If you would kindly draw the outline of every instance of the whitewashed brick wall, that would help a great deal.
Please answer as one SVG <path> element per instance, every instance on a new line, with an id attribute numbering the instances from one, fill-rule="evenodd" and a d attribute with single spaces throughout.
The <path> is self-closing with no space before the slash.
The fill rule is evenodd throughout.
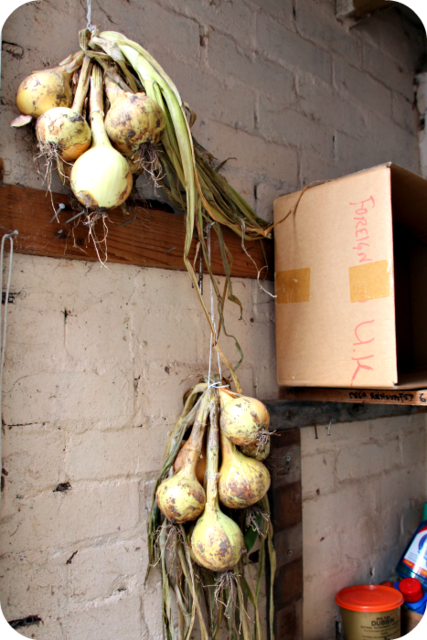
<path id="1" fill-rule="evenodd" d="M 81 262 L 16 256 L 11 289 L 18 294 L 10 308 L 5 378 L 3 455 L 4 483 L 0 524 L 0 599 L 7 620 L 38 616 L 44 623 L 19 629 L 21 634 L 41 640 L 153 640 L 161 637 L 159 578 L 154 571 L 147 586 L 143 586 L 147 561 L 145 533 L 152 483 L 161 461 L 166 440 L 180 410 L 181 396 L 195 376 L 206 372 L 208 360 L 208 331 L 187 274 L 112 265 L 109 269 Z M 422 46 L 418 30 L 394 10 L 376 16 L 349 30 L 334 18 L 334 0 L 105 0 L 93 3 L 93 20 L 101 29 L 115 29 L 142 43 L 162 64 L 199 117 L 194 128 L 196 138 L 220 159 L 230 158 L 224 170 L 229 180 L 261 215 L 271 220 L 274 198 L 315 180 L 335 177 L 390 160 L 419 173 L 418 114 L 413 107 L 413 79 Z M 367 549 L 383 574 L 393 544 L 400 543 L 416 519 L 425 493 L 425 445 L 416 448 L 414 437 L 424 443 L 425 423 L 421 417 L 343 427 L 314 450 L 309 431 L 303 433 L 306 601 L 306 640 L 320 640 L 310 622 L 324 605 L 329 610 L 322 623 L 327 630 L 335 613 L 331 592 L 365 575 L 359 563 Z M 7 124 L 17 113 L 14 101 L 17 84 L 34 69 L 51 66 L 78 48 L 76 31 L 85 26 L 86 4 L 77 0 L 45 0 L 24 5 L 13 14 L 3 29 L 0 153 L 6 164 L 5 182 L 43 189 L 42 180 L 35 172 L 27 131 L 11 129 Z M 233 306 L 228 307 L 230 332 L 236 334 L 246 354 L 240 377 L 245 392 L 265 399 L 275 397 L 274 302 L 251 281 L 240 279 L 233 285 L 245 308 L 242 320 Z M 336 544 L 351 559 L 337 581 L 327 563 L 319 564 L 317 533 L 327 528 L 330 548 Z M 369 499 L 354 537 L 354 516 L 375 449 L 382 461 L 369 481 Z M 388 527 L 376 527 L 374 545 L 366 514 L 374 507 L 377 522 L 399 484 L 393 515 L 386 510 Z M 340 529 L 329 526 L 340 503 L 354 508 L 340 511 Z M 222 344 L 231 359 L 238 360 L 231 340 Z M 416 481 L 407 479 L 417 451 Z M 320 600 L 317 586 L 328 582 L 328 590 Z M 400 434 L 401 444 L 387 442 L 389 434 Z M 388 455 L 398 457 L 396 470 Z"/>

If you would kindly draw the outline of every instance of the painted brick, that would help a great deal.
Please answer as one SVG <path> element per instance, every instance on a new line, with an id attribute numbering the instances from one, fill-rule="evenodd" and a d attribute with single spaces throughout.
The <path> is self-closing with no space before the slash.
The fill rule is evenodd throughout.
<path id="1" fill-rule="evenodd" d="M 101 432 L 92 430 L 79 434 L 73 434 L 68 440 L 64 467 L 67 478 L 72 482 L 83 480 L 104 480 L 116 478 L 134 478 L 151 469 L 154 461 L 158 463 L 157 456 L 153 456 L 154 442 L 150 442 L 149 435 L 149 427 L 122 428 L 116 431 L 110 430 Z M 161 440 L 158 428 L 153 430 L 157 432 L 157 447 Z M 162 454 L 165 447 L 161 447 Z"/>
<path id="2" fill-rule="evenodd" d="M 330 50 L 344 57 L 355 65 L 360 66 L 362 59 L 362 52 L 361 39 L 357 31 L 347 29 L 343 24 L 336 19 L 334 2 L 317 2 L 315 1 L 308 3 L 303 0 L 297 0 L 295 8 L 296 18 L 296 25 L 298 33 L 305 38 L 314 42 L 324 49 Z"/>
<path id="3" fill-rule="evenodd" d="M 254 129 L 254 98 L 252 88 L 243 86 L 241 82 L 212 73 L 212 70 L 186 65 L 177 60 L 171 60 L 169 72 L 181 94 L 183 100 L 187 102 L 198 117 L 205 119 L 212 119 L 242 129 Z"/>
<path id="4" fill-rule="evenodd" d="M 392 112 L 393 120 L 400 126 L 412 134 L 417 128 L 419 124 L 419 115 L 413 100 L 409 100 L 398 93 L 394 92 L 392 98 Z"/>
<path id="5" fill-rule="evenodd" d="M 299 73 L 297 79 L 298 109 L 319 124 L 328 125 L 356 137 L 363 137 L 367 135 L 367 118 L 361 105 L 357 104 L 351 96 L 347 99 L 343 94 L 337 91 L 328 84 L 308 74 Z"/>
<path id="6" fill-rule="evenodd" d="M 213 123 L 209 126 L 209 140 L 211 151 L 218 157 L 235 157 L 235 148 L 240 150 L 236 161 L 230 159 L 230 165 L 236 163 L 238 167 L 248 172 L 252 172 L 260 176 L 267 176 L 271 179 L 276 179 L 296 183 L 297 169 L 297 155 L 295 150 L 278 144 L 267 142 L 258 136 L 250 135 L 244 132 L 236 131 L 229 127 Z"/>
<path id="7" fill-rule="evenodd" d="M 345 60 L 337 57 L 334 61 L 334 82 L 337 90 L 343 93 L 349 99 L 351 99 L 362 105 L 369 110 L 376 111 L 387 116 L 391 116 L 391 90 L 365 73 L 354 67 Z"/>
<path id="8" fill-rule="evenodd" d="M 318 153 L 322 153 L 326 161 L 333 161 L 334 153 L 333 139 L 334 133 L 332 127 L 322 126 L 320 129 L 314 119 L 296 110 L 290 109 L 280 109 L 273 102 L 263 96 L 260 100 L 259 113 L 259 120 L 258 127 L 263 136 L 274 142 L 282 145 L 286 144 L 298 147 L 308 148 Z"/>
<path id="9" fill-rule="evenodd" d="M 89 606 L 82 610 L 72 611 L 61 616 L 59 621 L 63 634 L 71 640 L 92 640 L 96 637 L 101 637 L 105 640 L 117 640 L 117 638 L 124 637 L 128 640 L 139 640 L 145 630 L 145 626 L 141 619 L 140 611 L 141 601 L 137 595 L 131 594 L 116 596 L 103 603 Z"/>
<path id="10" fill-rule="evenodd" d="M 289 27 L 291 27 L 293 22 L 293 5 L 292 0 L 282 0 L 279 4 L 274 0 L 250 0 L 252 4 L 256 5 L 263 12 L 285 24 Z"/>
<path id="11" fill-rule="evenodd" d="M 338 453 L 334 451 L 327 451 L 316 455 L 304 456 L 303 460 L 302 469 L 303 497 L 304 501 L 315 499 L 319 496 L 323 496 L 334 491 L 336 483 L 336 464 Z"/>
<path id="12" fill-rule="evenodd" d="M 295 102 L 293 74 L 282 66 L 264 59 L 258 55 L 254 55 L 238 47 L 232 39 L 213 32 L 209 37 L 208 60 L 210 69 L 221 77 L 231 76 L 251 87 L 253 91 L 272 97 L 280 105 L 287 106 Z"/>
<path id="13" fill-rule="evenodd" d="M 146 546 L 146 540 L 141 536 L 136 538 L 113 544 L 79 549 L 67 568 L 68 597 L 73 608 L 86 602 L 97 601 L 120 594 L 135 593 L 144 582 L 148 559 L 145 552 Z"/>
<path id="14" fill-rule="evenodd" d="M 71 372 L 45 373 L 33 373 L 13 380 L 13 389 L 4 399 L 4 414 L 6 423 L 11 424 L 39 423 L 60 420 L 75 420 L 110 418 L 123 419 L 132 414 L 129 402 L 133 397 L 133 380 L 131 374 L 118 371 L 103 373 L 95 371 L 80 372 L 70 371 Z M 104 394 L 108 395 L 109 401 L 106 403 Z"/>
<path id="15" fill-rule="evenodd" d="M 269 58 L 285 65 L 295 67 L 311 73 L 320 77 L 326 81 L 331 81 L 331 57 L 329 53 L 321 49 L 309 41 L 290 31 L 271 19 L 260 14 L 257 25 L 257 49 Z"/>
<path id="16" fill-rule="evenodd" d="M 20 510 L 3 520 L 0 526 L 1 536 L 1 553 L 7 553 L 74 543 L 90 538 L 111 535 L 118 535 L 120 531 L 125 531 L 135 528 L 139 518 L 138 501 L 138 482 L 129 481 L 125 483 L 113 482 L 107 484 L 77 485 L 68 491 L 58 492 L 49 491 L 42 493 L 35 498 L 21 501 Z"/>
<path id="17" fill-rule="evenodd" d="M 200 24 L 205 30 L 209 32 L 213 31 L 229 35 L 235 40 L 245 46 L 253 47 L 254 41 L 254 21 L 255 13 L 249 3 L 240 3 L 236 4 L 232 2 L 202 2 L 195 0 L 157 0 L 160 5 L 170 8 L 177 13 L 185 15 L 192 18 Z"/>
<path id="18" fill-rule="evenodd" d="M 66 435 L 63 429 L 57 428 L 53 429 L 40 425 L 24 425 L 6 428 L 2 441 L 2 461 L 3 467 L 6 471 L 4 492 L 14 501 L 14 508 L 18 508 L 19 501 L 43 490 L 54 487 L 68 479 L 63 466 L 63 454 L 66 449 Z M 24 468 L 26 473 L 21 473 Z"/>
<path id="19" fill-rule="evenodd" d="M 368 43 L 364 42 L 363 51 L 363 64 L 362 68 L 368 72 L 373 77 L 389 88 L 402 94 L 408 99 L 412 101 L 414 93 L 413 78 L 414 73 L 408 73 L 408 70 L 403 67 L 401 62 L 386 55 L 375 47 L 370 46 Z"/>

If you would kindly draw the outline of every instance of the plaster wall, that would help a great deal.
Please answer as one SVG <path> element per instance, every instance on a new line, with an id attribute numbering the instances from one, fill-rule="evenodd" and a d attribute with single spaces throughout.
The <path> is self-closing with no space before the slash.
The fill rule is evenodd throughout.
<path id="1" fill-rule="evenodd" d="M 1 605 L 8 621 L 36 616 L 42 621 L 19 629 L 21 634 L 41 640 L 150 639 L 161 638 L 160 591 L 155 571 L 145 587 L 145 525 L 153 481 L 160 464 L 167 437 L 180 410 L 182 393 L 208 366 L 208 331 L 186 273 L 112 265 L 106 269 L 97 264 L 15 255 L 12 281 L 13 303 L 9 306 L 8 339 L 4 387 L 3 483 L 0 528 Z M 225 167 L 226 177 L 262 216 L 271 219 L 274 198 L 315 180 L 331 178 L 391 160 L 418 173 L 420 168 L 413 80 L 423 41 L 415 27 L 393 9 L 349 29 L 335 20 L 333 0 L 234 1 L 216 0 L 94 0 L 91 19 L 102 29 L 117 30 L 142 43 L 162 64 L 198 116 L 194 129 L 196 138 L 220 159 L 231 158 Z M 422 416 L 343 426 L 313 445 L 310 432 L 303 432 L 305 610 L 305 640 L 321 640 L 334 621 L 333 591 L 365 576 L 364 551 L 371 550 L 369 565 L 377 567 L 373 579 L 383 575 L 398 547 L 419 517 L 425 493 L 425 424 Z M 52 66 L 78 48 L 76 31 L 85 26 L 86 3 L 75 0 L 44 0 L 21 6 L 3 28 L 0 155 L 6 163 L 5 182 L 43 189 L 42 178 L 35 171 L 27 130 L 11 130 L 7 123 L 17 114 L 13 99 L 19 82 L 34 69 Z M 266 399 L 276 397 L 274 330 L 274 302 L 251 281 L 241 279 L 233 285 L 245 308 L 242 320 L 233 305 L 227 309 L 230 331 L 237 334 L 246 356 L 239 375 L 245 393 Z M 346 570 L 318 561 L 324 529 L 330 549 L 339 548 Z M 221 343 L 230 358 L 238 360 L 231 340 Z M 368 462 L 377 450 L 380 454 L 373 475 Z M 377 525 L 384 511 L 392 532 Z M 331 577 L 326 616 L 324 587 Z M 54 180 L 54 191 L 63 186 Z"/>

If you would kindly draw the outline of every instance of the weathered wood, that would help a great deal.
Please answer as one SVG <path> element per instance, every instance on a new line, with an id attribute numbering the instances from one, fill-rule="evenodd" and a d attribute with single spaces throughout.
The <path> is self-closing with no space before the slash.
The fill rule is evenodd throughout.
<path id="1" fill-rule="evenodd" d="M 282 400 L 272 401 L 265 401 L 271 417 L 271 428 L 277 431 L 277 436 L 273 436 L 273 441 L 280 440 L 282 431 L 292 430 L 296 428 L 311 427 L 315 425 L 324 425 L 377 419 L 378 418 L 405 415 L 411 415 L 425 410 L 417 406 L 405 405 L 401 406 L 390 404 L 373 404 L 311 401 L 290 401 Z"/>
<path id="2" fill-rule="evenodd" d="M 42 191 L 3 183 L 0 187 L 0 229 L 2 234 L 17 229 L 19 234 L 14 241 L 14 247 L 17 252 L 35 255 L 96 261 L 98 257 L 93 242 L 88 240 L 88 227 L 84 225 L 84 216 L 67 223 L 77 213 L 70 208 L 67 195 L 53 193 L 51 198 Z M 129 205 L 129 215 L 125 215 L 120 208 L 109 211 L 107 223 L 108 229 L 107 243 L 108 261 L 147 267 L 155 267 L 176 270 L 185 270 L 183 255 L 185 235 L 185 216 L 164 211 Z M 233 257 L 231 276 L 257 278 L 257 269 L 242 249 L 240 237 L 228 229 L 223 229 L 224 240 Z M 214 274 L 225 275 L 216 233 L 211 233 L 211 261 Z M 272 280 L 274 275 L 273 244 L 271 240 L 262 240 L 267 256 L 268 270 L 264 269 L 261 277 Z M 260 269 L 265 263 L 260 241 L 246 242 L 246 248 Z M 101 220 L 94 228 L 98 238 L 102 238 L 104 233 Z M 61 203 L 66 206 L 58 214 L 59 221 L 55 219 L 50 222 Z M 189 259 L 194 258 L 197 242 L 194 238 Z"/>
<path id="3" fill-rule="evenodd" d="M 274 590 L 275 622 L 275 637 L 279 640 L 302 640 L 302 604 L 303 590 L 302 543 L 302 501 L 301 478 L 301 442 L 299 429 L 294 429 L 282 433 L 272 439 L 271 453 L 268 462 L 272 480 L 270 492 L 270 500 L 272 519 L 275 535 L 274 541 L 277 555 L 277 567 Z"/>
<path id="4" fill-rule="evenodd" d="M 384 390 L 370 389 L 345 389 L 323 388 L 307 387 L 301 388 L 285 387 L 281 387 L 279 393 L 279 397 L 284 400 L 302 402 L 312 401 L 329 402 L 377 404 L 384 405 L 388 404 L 393 405 L 427 407 L 427 389 L 412 389 L 398 390 L 388 389 Z"/>

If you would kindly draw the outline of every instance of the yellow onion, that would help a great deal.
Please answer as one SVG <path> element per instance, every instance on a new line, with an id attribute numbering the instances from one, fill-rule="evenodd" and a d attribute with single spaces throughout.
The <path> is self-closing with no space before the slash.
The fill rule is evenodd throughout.
<path id="1" fill-rule="evenodd" d="M 141 160 L 138 152 L 133 152 L 129 153 L 122 153 L 127 160 L 129 164 L 130 169 L 133 175 L 136 176 L 141 175 L 144 171 L 144 164 Z"/>
<path id="2" fill-rule="evenodd" d="M 188 456 L 191 446 L 190 440 L 183 442 L 174 463 L 173 469 L 176 474 L 183 466 Z M 206 468 L 206 452 L 203 448 L 196 466 L 196 476 L 199 482 L 203 485 Z"/>
<path id="3" fill-rule="evenodd" d="M 117 151 L 112 146 L 106 133 L 104 123 L 102 73 L 100 68 L 95 65 L 92 72 L 90 95 L 90 117 L 92 136 L 92 146 L 76 160 L 71 173 L 71 188 L 77 199 L 85 206 L 89 208 L 107 208 L 117 207 L 125 201 L 131 192 L 133 181 L 132 175 L 127 160 Z"/>
<path id="4" fill-rule="evenodd" d="M 209 409 L 209 397 L 207 393 L 201 399 L 189 441 L 187 457 L 183 466 L 177 473 L 163 481 L 157 489 L 156 496 L 158 507 L 169 521 L 180 524 L 197 519 L 205 508 L 206 496 L 203 488 L 196 477 L 196 467 L 201 453 L 203 440 Z"/>
<path id="5" fill-rule="evenodd" d="M 219 446 L 218 402 L 215 390 L 215 401 L 211 405 L 210 425 L 207 452 L 207 502 L 203 514 L 197 521 L 191 537 L 191 546 L 196 562 L 202 566 L 212 571 L 224 571 L 233 568 L 239 561 L 245 550 L 244 538 L 241 530 L 237 524 L 220 510 L 218 499 L 218 470 Z"/>
<path id="6" fill-rule="evenodd" d="M 36 124 L 36 135 L 42 149 L 52 147 L 56 149 L 60 157 L 67 162 L 74 161 L 89 148 L 91 141 L 91 130 L 86 120 L 82 115 L 84 101 L 87 93 L 90 75 L 89 71 L 91 62 L 89 58 L 85 57 L 81 70 L 74 100 L 71 108 L 60 106 L 50 109 L 39 117 Z"/>
<path id="7" fill-rule="evenodd" d="M 162 137 L 166 123 L 164 113 L 157 103 L 143 93 L 133 94 L 122 90 L 111 79 L 105 78 L 105 85 L 107 96 L 111 104 L 105 119 L 105 125 L 107 133 L 115 148 L 122 153 L 133 153 L 143 144 L 156 144 Z"/>
<path id="8" fill-rule="evenodd" d="M 255 441 L 261 432 L 268 430 L 270 419 L 267 409 L 264 404 L 257 399 L 238 395 L 222 389 L 220 389 L 221 409 L 221 433 L 227 437 L 234 444 L 240 446 L 249 444 Z"/>
<path id="9" fill-rule="evenodd" d="M 48 110 L 60 106 L 70 107 L 72 103 L 72 90 L 70 86 L 70 80 L 74 72 L 81 66 L 84 55 L 84 52 L 80 52 L 73 57 L 69 63 L 53 68 L 36 71 L 22 81 L 17 91 L 16 102 L 17 106 L 21 113 L 29 116 L 38 117 Z"/>
<path id="10" fill-rule="evenodd" d="M 266 434 L 258 438 L 253 442 L 247 445 L 244 445 L 240 447 L 241 452 L 245 455 L 260 461 L 264 461 L 268 457 L 270 453 L 270 436 Z"/>
<path id="11" fill-rule="evenodd" d="M 66 162 L 59 158 L 57 160 L 57 171 L 60 179 L 64 186 L 70 188 L 70 178 L 73 165 L 72 163 Z"/>
<path id="12" fill-rule="evenodd" d="M 246 508 L 256 503 L 263 498 L 269 488 L 271 480 L 269 472 L 263 463 L 253 458 L 247 457 L 242 453 L 221 433 L 221 442 L 222 462 L 220 470 L 220 478 L 218 484 L 219 501 L 229 508 L 236 509 Z"/>

